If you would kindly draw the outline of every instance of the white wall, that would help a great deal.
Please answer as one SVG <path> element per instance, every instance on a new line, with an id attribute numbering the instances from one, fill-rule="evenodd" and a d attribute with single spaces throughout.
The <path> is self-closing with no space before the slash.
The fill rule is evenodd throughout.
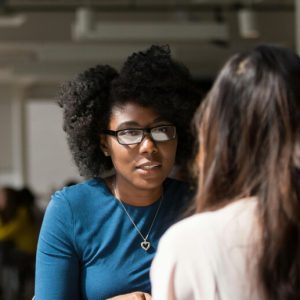
<path id="1" fill-rule="evenodd" d="M 0 104 L 0 170 L 5 171 L 10 171 L 12 168 L 12 106 L 10 101 L 1 101 Z"/>
<path id="2" fill-rule="evenodd" d="M 15 186 L 22 185 L 23 181 L 22 174 L 21 155 L 22 147 L 21 148 L 22 141 L 20 129 L 21 125 L 21 120 L 20 116 L 21 108 L 20 102 L 16 100 L 11 92 L 10 86 L 3 87 L 0 83 L 0 185 L 10 185 Z"/>
<path id="3" fill-rule="evenodd" d="M 30 186 L 40 195 L 46 195 L 60 187 L 69 179 L 75 179 L 80 180 L 77 170 L 74 164 L 66 142 L 65 134 L 62 129 L 62 114 L 61 110 L 55 102 L 51 100 L 32 100 L 27 102 L 25 107 L 26 125 L 26 159 L 27 181 Z"/>

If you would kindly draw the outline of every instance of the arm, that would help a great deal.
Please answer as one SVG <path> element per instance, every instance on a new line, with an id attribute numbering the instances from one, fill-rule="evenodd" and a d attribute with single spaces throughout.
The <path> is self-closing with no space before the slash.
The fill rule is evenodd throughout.
<path id="1" fill-rule="evenodd" d="M 45 215 L 40 233 L 37 251 L 35 285 L 35 300 L 54 300 L 69 299 L 76 300 L 80 299 L 80 285 L 79 262 L 75 249 L 73 216 L 68 202 L 61 193 L 56 193 L 51 200 L 47 209 Z"/>

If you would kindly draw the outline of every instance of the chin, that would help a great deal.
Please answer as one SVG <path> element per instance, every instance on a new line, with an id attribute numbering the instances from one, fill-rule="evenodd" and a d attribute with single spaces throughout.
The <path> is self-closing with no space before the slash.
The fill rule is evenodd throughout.
<path id="1" fill-rule="evenodd" d="M 145 178 L 138 180 L 137 184 L 136 185 L 143 189 L 152 189 L 159 188 L 163 183 L 166 178 L 167 177 L 162 177 L 160 178 Z"/>

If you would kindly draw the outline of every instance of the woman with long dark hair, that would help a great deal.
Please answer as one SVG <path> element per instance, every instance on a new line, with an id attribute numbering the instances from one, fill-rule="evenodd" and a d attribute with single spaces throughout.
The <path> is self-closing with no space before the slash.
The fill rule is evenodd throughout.
<path id="1" fill-rule="evenodd" d="M 198 176 L 198 190 L 195 200 L 197 214 L 177 224 L 169 230 L 161 240 L 152 268 L 153 299 L 197 299 L 290 300 L 300 299 L 300 102 L 300 58 L 290 50 L 274 46 L 262 45 L 250 51 L 234 55 L 223 67 L 206 99 L 198 110 L 194 119 L 199 145 L 194 165 Z"/>

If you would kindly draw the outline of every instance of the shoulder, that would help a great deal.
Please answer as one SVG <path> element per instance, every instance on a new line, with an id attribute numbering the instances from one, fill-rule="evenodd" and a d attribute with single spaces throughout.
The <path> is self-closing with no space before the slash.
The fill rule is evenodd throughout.
<path id="1" fill-rule="evenodd" d="M 94 178 L 76 184 L 71 186 L 65 187 L 61 190 L 57 192 L 60 193 L 70 196 L 82 195 L 92 193 L 97 190 L 98 192 L 99 190 L 104 192 L 106 190 L 106 186 L 103 179 L 98 178 Z"/>
<path id="2" fill-rule="evenodd" d="M 204 239 L 207 243 L 206 237 L 212 238 L 212 229 L 211 225 L 214 223 L 210 216 L 205 214 L 198 214 L 193 216 L 192 216 L 178 222 L 169 228 L 160 240 L 159 245 L 161 247 L 168 247 L 176 249 L 177 254 L 185 248 L 189 249 L 191 244 L 193 244 L 193 249 L 195 249 L 197 244 L 202 244 Z M 184 243 L 180 242 L 184 241 Z"/>
<path id="3" fill-rule="evenodd" d="M 239 239 L 246 239 L 247 234 L 251 232 L 252 226 L 254 221 L 257 202 L 255 198 L 247 198 L 229 204 L 222 208 L 215 211 L 200 213 L 185 219 L 175 224 L 170 228 L 167 231 L 161 239 L 161 243 L 164 244 L 178 245 L 178 240 L 184 240 L 181 246 L 188 249 L 189 248 L 196 249 L 198 245 L 202 248 L 205 247 L 212 249 L 212 244 L 219 244 L 224 242 L 229 244 L 234 244 Z"/>
<path id="4" fill-rule="evenodd" d="M 85 227 L 90 226 L 90 222 L 94 222 L 97 217 L 97 212 L 101 211 L 101 208 L 105 206 L 106 201 L 109 197 L 109 192 L 104 183 L 103 180 L 91 179 L 78 184 L 67 187 L 55 192 L 52 196 L 50 201 L 47 207 L 43 221 L 43 227 L 52 229 L 55 228 L 60 231 L 64 231 L 73 232 L 75 224 Z"/>
<path id="5" fill-rule="evenodd" d="M 100 195 L 104 197 L 109 194 L 109 192 L 103 180 L 99 179 L 92 179 L 67 187 L 55 192 L 52 197 L 52 200 L 57 201 L 57 200 L 62 201 L 67 201 L 70 205 L 74 205 L 78 203 L 83 201 L 86 203 L 95 197 L 99 197 Z"/>
<path id="6" fill-rule="evenodd" d="M 255 243 L 255 238 L 249 238 L 248 233 L 251 234 L 251 230 L 255 214 L 257 202 L 254 198 L 246 198 L 229 204 L 222 208 L 215 211 L 201 213 L 185 219 L 177 223 L 168 229 L 160 240 L 157 253 L 153 263 L 151 274 L 153 281 L 159 289 L 154 286 L 154 294 L 160 294 L 161 286 L 168 288 L 174 282 L 174 293 L 181 299 L 201 298 L 210 299 L 215 299 L 216 286 L 220 290 L 232 291 L 232 282 L 236 283 L 233 294 L 237 291 L 242 294 L 246 292 L 249 281 L 247 281 L 249 272 L 246 258 L 248 254 L 249 245 Z M 238 295 L 234 299 L 242 299 Z M 167 282 L 162 282 L 167 278 Z M 230 299 L 233 299 L 228 293 Z"/>
<path id="7" fill-rule="evenodd" d="M 47 208 L 47 212 L 57 213 L 62 214 L 69 214 L 71 215 L 76 214 L 83 215 L 91 210 L 94 211 L 96 206 L 102 206 L 105 202 L 111 195 L 105 184 L 103 180 L 99 179 L 91 179 L 80 183 L 64 188 L 55 192 L 52 196 Z"/>

